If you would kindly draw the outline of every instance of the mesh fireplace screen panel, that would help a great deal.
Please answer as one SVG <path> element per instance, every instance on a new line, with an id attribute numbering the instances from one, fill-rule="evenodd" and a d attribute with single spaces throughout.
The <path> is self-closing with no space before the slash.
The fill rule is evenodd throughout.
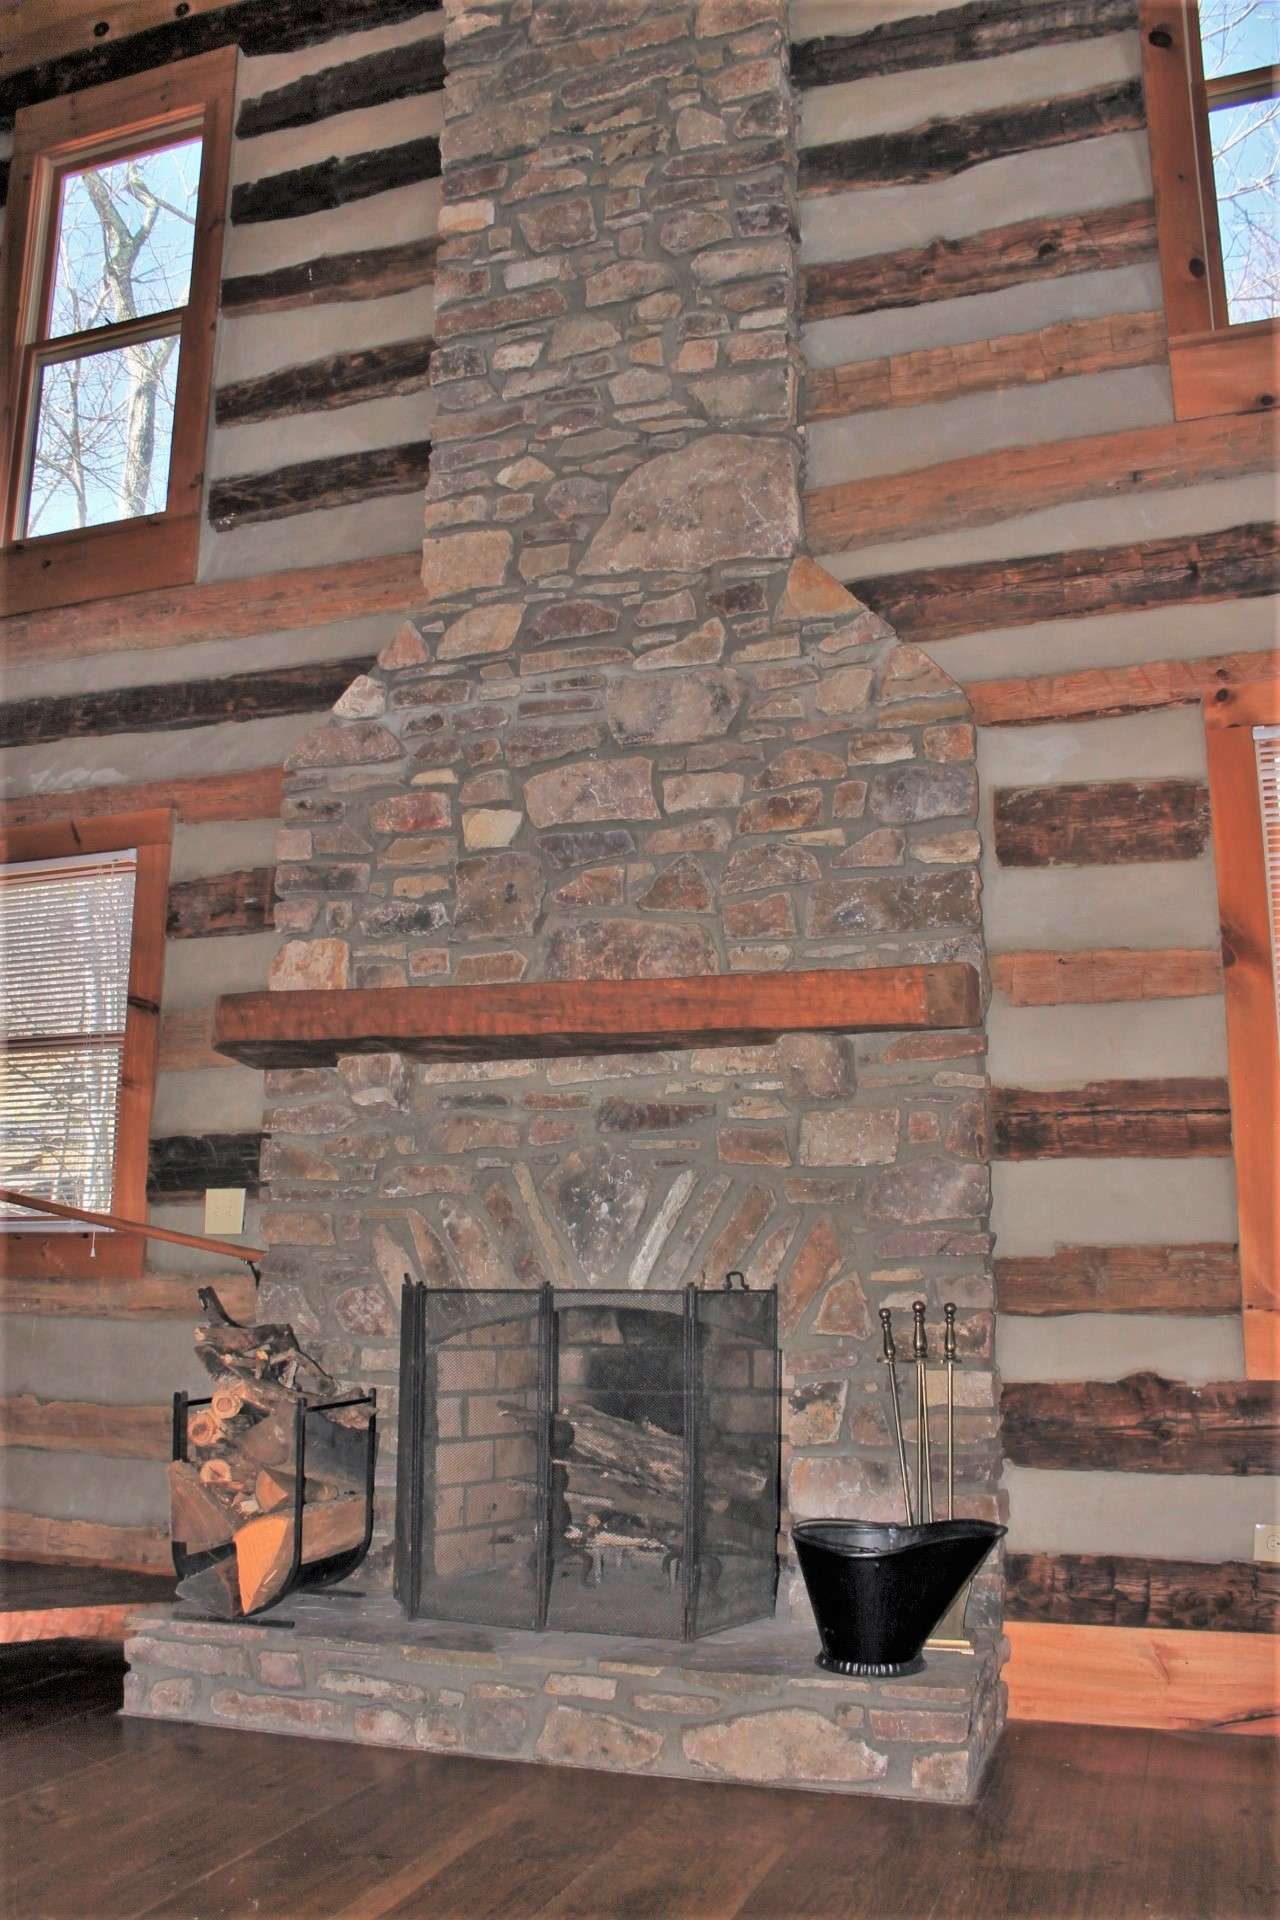
<path id="1" fill-rule="evenodd" d="M 688 1638 L 770 1612 L 775 1594 L 778 1511 L 778 1390 L 775 1294 L 767 1292 L 537 1290 L 479 1293 L 408 1286 L 403 1305 L 396 1592 L 409 1613 L 482 1624 Z"/>

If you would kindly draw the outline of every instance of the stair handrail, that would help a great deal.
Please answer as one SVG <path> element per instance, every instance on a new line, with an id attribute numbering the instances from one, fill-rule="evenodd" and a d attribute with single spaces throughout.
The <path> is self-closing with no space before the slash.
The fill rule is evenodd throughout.
<path id="1" fill-rule="evenodd" d="M 266 1257 L 267 1249 L 238 1245 L 228 1241 L 182 1232 L 38 1198 L 0 1186 L 0 1203 L 16 1205 L 61 1218 L 84 1222 L 91 1226 L 112 1231 L 136 1234 L 145 1238 L 191 1247 L 235 1258 L 254 1268 Z M 0 1231 L 6 1224 L 0 1220 Z"/>

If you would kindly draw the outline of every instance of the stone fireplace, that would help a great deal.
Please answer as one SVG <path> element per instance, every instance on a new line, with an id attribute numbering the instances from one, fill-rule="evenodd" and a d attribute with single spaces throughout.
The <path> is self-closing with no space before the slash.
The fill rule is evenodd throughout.
<path id="1" fill-rule="evenodd" d="M 961 963 L 983 970 L 973 729 L 957 686 L 804 554 L 798 404 L 796 151 L 783 0 L 451 0 L 423 605 L 291 757 L 280 842 L 277 997 L 323 990 L 562 987 L 567 1025 L 578 985 Z M 749 1043 L 534 1052 L 456 1059 L 365 1043 L 322 1065 L 299 1047 L 268 1073 L 269 1264 L 261 1303 L 344 1381 L 376 1386 L 394 1436 L 402 1282 L 428 1291 L 588 1290 L 613 1312 L 739 1271 L 750 1289 L 776 1288 L 783 1417 L 781 1575 L 776 1619 L 695 1642 L 435 1627 L 395 1609 L 396 1445 L 383 1442 L 375 1545 L 350 1594 L 289 1603 L 295 1633 L 154 1621 L 132 1647 L 131 1710 L 577 1764 L 963 1799 L 972 1793 L 1000 1725 L 998 1568 L 979 1574 L 969 1608 L 976 1653 L 932 1656 L 924 1675 L 884 1683 L 822 1676 L 786 1523 L 813 1515 L 901 1518 L 896 1456 L 886 1419 L 876 1308 L 958 1302 L 957 1512 L 998 1517 L 984 1033 L 955 1024 L 907 1031 L 781 1032 Z M 503 1497 L 495 1431 L 471 1430 L 459 1408 L 457 1503 L 463 1532 Z"/>

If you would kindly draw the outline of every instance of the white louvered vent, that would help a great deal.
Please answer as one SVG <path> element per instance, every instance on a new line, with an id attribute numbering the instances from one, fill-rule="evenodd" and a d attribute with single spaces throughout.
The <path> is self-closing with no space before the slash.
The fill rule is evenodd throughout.
<path id="1" fill-rule="evenodd" d="M 111 1210 L 117 1102 L 127 1009 L 136 853 L 127 852 L 0 866 L 0 1185 L 94 1211 Z M 6 1207 L 0 1211 L 7 1224 L 30 1222 L 48 1230 L 56 1222 Z"/>
<path id="2" fill-rule="evenodd" d="M 1253 729 L 1261 805 L 1264 854 L 1272 946 L 1272 971 L 1278 1020 L 1280 1024 L 1280 726 L 1260 726 Z"/>

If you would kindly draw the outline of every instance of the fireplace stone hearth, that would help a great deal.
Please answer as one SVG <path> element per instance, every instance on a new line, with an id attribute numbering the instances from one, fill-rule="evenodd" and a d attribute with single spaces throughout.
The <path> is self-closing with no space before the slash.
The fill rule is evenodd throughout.
<path id="1" fill-rule="evenodd" d="M 795 1517 L 903 1517 L 875 1310 L 958 1303 L 956 1512 L 1000 1519 L 984 1028 L 950 1020 L 932 1030 L 796 1031 L 643 1050 L 424 1058 L 411 1047 L 280 1058 L 267 1075 L 264 1317 L 284 1321 L 340 1382 L 376 1386 L 386 1421 L 373 1546 L 357 1587 L 291 1605 L 292 1633 L 154 1619 L 131 1645 L 130 1711 L 405 1745 L 654 1772 L 962 1800 L 972 1795 L 1002 1723 L 999 1557 L 976 1575 L 968 1611 L 974 1654 L 929 1654 L 925 1673 L 889 1683 L 824 1675 L 788 1532 Z M 297 991 L 632 983 L 963 963 L 984 980 L 973 725 L 961 690 L 803 552 L 795 134 L 783 0 L 657 0 L 642 9 L 588 0 L 449 0 L 433 390 L 436 406 L 421 607 L 289 759 L 278 875 L 276 999 Z M 782 1405 L 780 1572 L 776 1619 L 684 1644 L 407 1620 L 392 1601 L 401 1288 L 589 1290 L 610 1297 L 720 1283 L 731 1268 L 777 1293 Z M 476 1435 L 476 1486 L 492 1486 L 491 1436 Z"/>

